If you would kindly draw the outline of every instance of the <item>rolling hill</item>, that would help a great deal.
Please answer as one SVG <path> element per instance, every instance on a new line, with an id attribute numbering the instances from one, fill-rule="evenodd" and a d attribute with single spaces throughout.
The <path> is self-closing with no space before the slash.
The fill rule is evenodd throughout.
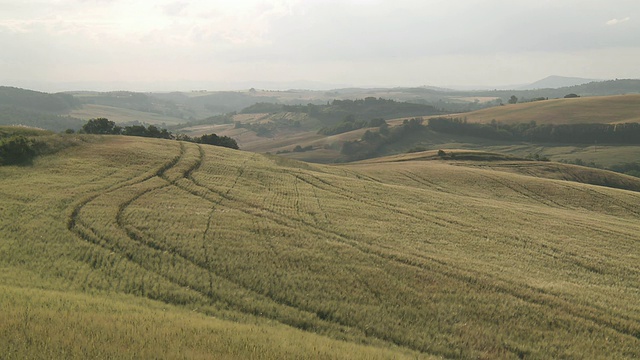
<path id="1" fill-rule="evenodd" d="M 526 123 L 533 121 L 539 124 L 566 124 L 589 123 L 611 123 L 640 122 L 640 94 L 625 95 L 546 100 L 495 107 L 457 115 L 466 117 L 468 121 L 473 122 L 489 123 L 493 120 L 504 123 Z"/>
<path id="2" fill-rule="evenodd" d="M 569 171 L 561 164 L 531 174 L 537 163 L 477 154 L 466 160 L 447 160 L 428 152 L 334 166 L 301 163 L 285 158 L 175 141 L 115 136 L 44 135 L 40 141 L 70 142 L 75 145 L 35 160 L 32 166 L 0 166 L 0 265 L 3 275 L 0 279 L 0 344 L 9 358 L 164 357 L 283 358 L 632 358 L 640 356 L 640 242 L 640 193 L 557 179 L 578 180 L 587 169 Z"/>
<path id="3" fill-rule="evenodd" d="M 599 81 L 600 80 L 594 79 L 589 79 L 574 77 L 553 76 L 549 76 L 536 82 L 517 88 L 521 90 L 550 89 L 556 89 L 561 88 L 581 85 Z"/>

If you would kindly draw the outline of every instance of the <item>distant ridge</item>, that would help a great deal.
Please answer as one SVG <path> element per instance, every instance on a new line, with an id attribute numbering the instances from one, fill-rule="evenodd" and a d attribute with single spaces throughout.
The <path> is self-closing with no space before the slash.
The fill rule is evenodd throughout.
<path id="1" fill-rule="evenodd" d="M 597 79 L 590 79 L 574 77 L 569 77 L 557 76 L 553 75 L 530 84 L 522 86 L 517 89 L 522 90 L 547 89 L 555 89 L 580 85 L 586 84 L 588 83 L 602 81 Z"/>

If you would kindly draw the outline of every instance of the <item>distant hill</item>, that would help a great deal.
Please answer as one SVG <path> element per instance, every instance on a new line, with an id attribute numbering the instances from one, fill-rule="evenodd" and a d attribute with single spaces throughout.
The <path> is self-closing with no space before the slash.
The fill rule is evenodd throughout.
<path id="1" fill-rule="evenodd" d="M 565 124 L 588 123 L 611 123 L 640 122 L 640 94 L 628 95 L 587 97 L 568 99 L 556 99 L 501 106 L 471 112 L 463 115 L 469 122 L 489 123 L 493 120 L 504 123 L 527 123 L 533 121 L 539 124 Z"/>
<path id="2" fill-rule="evenodd" d="M 0 124 L 23 124 L 57 131 L 69 128 L 79 128 L 80 121 L 68 118 L 80 118 L 85 121 L 91 118 L 104 117 L 123 123 L 135 122 L 172 125 L 181 123 L 201 121 L 212 116 L 236 112 L 258 103 L 278 104 L 311 109 L 308 105 L 313 104 L 318 109 L 334 102 L 346 101 L 341 108 L 356 106 L 365 99 L 384 99 L 405 103 L 401 112 L 395 109 L 389 113 L 384 109 L 371 109 L 363 113 L 364 120 L 410 116 L 428 116 L 437 113 L 460 113 L 493 107 L 505 102 L 514 94 L 522 102 L 543 98 L 547 99 L 562 98 L 566 95 L 573 93 L 583 97 L 640 93 L 640 80 L 624 79 L 588 83 L 566 87 L 529 90 L 503 90 L 459 91 L 425 86 L 413 88 L 371 88 L 367 89 L 349 88 L 326 91 L 298 90 L 279 91 L 254 89 L 243 91 L 196 91 L 186 92 L 144 93 L 121 91 L 105 92 L 83 91 L 51 94 L 11 87 L 0 87 Z M 352 109 L 338 109 L 334 106 L 334 111 L 320 111 L 316 117 L 338 122 L 351 113 Z M 556 84 L 538 82 L 538 86 L 556 86 L 561 84 Z M 560 77 L 545 79 L 551 81 Z"/>
<path id="3" fill-rule="evenodd" d="M 51 94 L 12 87 L 0 86 L 0 106 L 9 106 L 23 110 L 50 113 L 63 114 L 80 105 L 79 101 L 70 94 L 59 93 Z"/>
<path id="4" fill-rule="evenodd" d="M 593 79 L 589 79 L 574 77 L 550 76 L 530 84 L 521 87 L 517 90 L 524 90 L 545 89 L 549 88 L 554 89 L 573 86 L 585 84 L 592 82 L 596 82 L 601 80 Z"/>
<path id="5" fill-rule="evenodd" d="M 21 125 L 46 129 L 56 131 L 62 131 L 69 128 L 78 129 L 83 125 L 81 120 L 72 117 L 64 116 L 74 109 L 80 106 L 79 101 L 71 95 L 59 93 L 51 94 L 29 90 L 12 87 L 0 87 L 0 125 Z"/>
<path id="6" fill-rule="evenodd" d="M 270 96 L 259 96 L 253 92 L 242 92 L 221 91 L 217 92 L 199 92 L 185 93 L 181 92 L 161 93 L 154 93 L 149 95 L 151 97 L 176 104 L 177 108 L 188 109 L 196 119 L 201 119 L 209 116 L 237 111 L 255 104 L 259 102 L 274 103 L 278 101 L 277 98 Z"/>

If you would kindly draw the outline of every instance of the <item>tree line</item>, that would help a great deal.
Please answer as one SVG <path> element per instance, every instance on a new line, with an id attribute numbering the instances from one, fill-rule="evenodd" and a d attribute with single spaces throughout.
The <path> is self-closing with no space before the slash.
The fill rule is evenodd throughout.
<path id="1" fill-rule="evenodd" d="M 376 118 L 405 117 L 423 115 L 437 115 L 443 113 L 431 105 L 396 101 L 391 99 L 387 99 L 371 97 L 367 97 L 363 99 L 349 100 L 332 100 L 323 105 L 314 104 L 310 103 L 306 105 L 290 105 L 266 103 L 258 103 L 246 108 L 241 111 L 241 113 L 275 113 L 282 112 L 305 113 L 314 118 L 334 123 L 342 121 L 348 116 L 353 116 L 355 121 L 365 121 L 368 119 Z"/>
<path id="2" fill-rule="evenodd" d="M 401 125 L 390 128 L 384 120 L 378 128 L 378 131 L 367 130 L 360 140 L 348 141 L 342 144 L 341 154 L 345 156 L 348 161 L 368 158 L 377 155 L 383 147 L 397 142 L 406 141 L 407 136 L 417 135 L 425 129 L 422 118 L 414 118 L 410 119 L 405 119 Z"/>
<path id="3" fill-rule="evenodd" d="M 489 124 L 469 123 L 464 118 L 451 118 L 437 117 L 428 120 L 428 127 L 432 130 L 438 132 L 479 137 L 495 140 L 508 140 L 542 142 L 584 144 L 602 143 L 615 144 L 640 144 L 640 123 L 606 124 L 591 123 L 573 124 L 538 124 L 534 122 L 513 124 L 504 124 L 494 121 Z"/>
<path id="4" fill-rule="evenodd" d="M 384 119 L 380 118 L 372 119 L 368 121 L 364 120 L 356 120 L 356 117 L 353 115 L 347 115 L 342 122 L 334 126 L 329 126 L 321 128 L 318 132 L 318 134 L 329 136 L 343 133 L 367 127 L 379 127 L 382 123 L 386 123 Z"/>
<path id="5" fill-rule="evenodd" d="M 175 139 L 181 141 L 185 141 L 204 144 L 227 147 L 234 149 L 240 149 L 236 140 L 227 136 L 219 136 L 215 134 L 207 134 L 197 137 L 192 137 L 182 134 L 175 136 L 166 129 L 160 129 L 153 125 L 146 126 L 140 125 L 136 125 L 121 127 L 117 125 L 112 121 L 105 118 L 97 118 L 90 120 L 82 126 L 82 132 L 89 134 L 118 135 L 135 136 L 166 139 Z"/>

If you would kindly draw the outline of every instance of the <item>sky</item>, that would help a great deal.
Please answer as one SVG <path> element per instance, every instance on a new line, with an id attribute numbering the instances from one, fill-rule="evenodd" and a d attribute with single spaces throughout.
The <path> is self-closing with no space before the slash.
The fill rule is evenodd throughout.
<path id="1" fill-rule="evenodd" d="M 525 84 L 553 75 L 599 79 L 640 78 L 640 0 L 323 0 L 138 0 L 0 0 L 0 84 L 46 91 L 77 90 L 232 90 L 251 87 L 280 87 L 295 86 L 308 88 L 426 86 L 457 87 L 484 87 Z"/>

